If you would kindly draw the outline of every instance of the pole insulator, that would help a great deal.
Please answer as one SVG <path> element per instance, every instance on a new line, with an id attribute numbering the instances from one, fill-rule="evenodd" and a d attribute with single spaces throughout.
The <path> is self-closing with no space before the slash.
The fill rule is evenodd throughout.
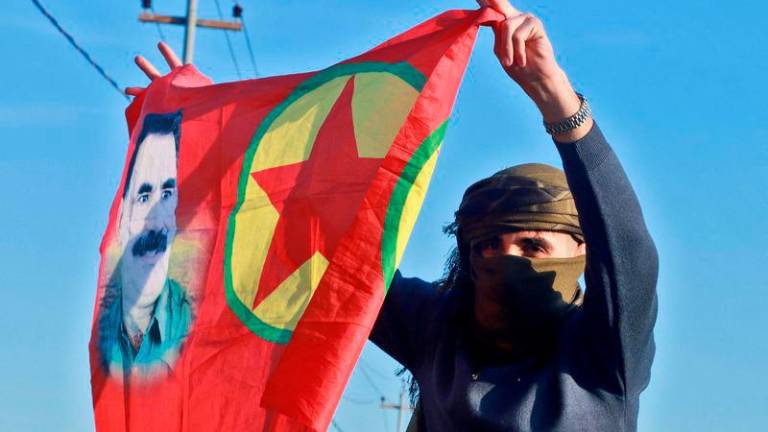
<path id="1" fill-rule="evenodd" d="M 151 9 L 152 7 L 152 0 L 142 0 L 141 2 L 143 10 L 144 9 Z"/>
<path id="2" fill-rule="evenodd" d="M 238 3 L 236 3 L 234 4 L 232 13 L 234 18 L 238 18 L 238 19 L 242 17 L 243 10 L 242 6 Z"/>

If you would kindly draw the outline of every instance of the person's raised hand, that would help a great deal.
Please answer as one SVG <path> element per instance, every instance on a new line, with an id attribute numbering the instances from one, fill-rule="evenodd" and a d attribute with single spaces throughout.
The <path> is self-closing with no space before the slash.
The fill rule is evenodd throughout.
<path id="1" fill-rule="evenodd" d="M 541 21 L 534 14 L 520 12 L 507 0 L 476 0 L 481 7 L 489 7 L 504 15 L 505 19 L 494 26 L 495 39 L 494 52 L 506 72 L 531 98 L 538 107 L 546 122 L 557 122 L 569 117 L 579 110 L 581 102 L 572 87 L 565 73 L 557 63 L 552 45 Z M 585 125 L 567 136 L 555 137 L 566 140 L 580 139 L 590 129 L 592 123 L 590 119 Z"/>
<path id="2" fill-rule="evenodd" d="M 558 78 L 560 69 L 555 59 L 554 51 L 548 37 L 540 20 L 530 13 L 523 13 L 514 8 L 507 0 L 476 0 L 480 5 L 490 7 L 503 14 L 507 18 L 493 28 L 496 36 L 494 50 L 497 57 L 504 68 L 510 76 L 524 88 L 542 81 Z"/>
<path id="3" fill-rule="evenodd" d="M 141 55 L 137 55 L 134 60 L 136 64 L 144 73 L 148 78 L 152 81 L 158 78 L 162 75 L 154 65 Z M 171 70 L 182 65 L 182 63 L 173 50 L 164 42 L 159 42 L 158 47 L 168 66 Z M 145 89 L 144 87 L 127 87 L 124 92 L 131 96 L 137 96 L 142 93 Z"/>

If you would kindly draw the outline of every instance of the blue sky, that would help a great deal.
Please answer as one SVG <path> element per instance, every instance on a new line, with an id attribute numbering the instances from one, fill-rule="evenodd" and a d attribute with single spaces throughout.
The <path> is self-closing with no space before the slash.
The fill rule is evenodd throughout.
<path id="1" fill-rule="evenodd" d="M 660 254 L 660 312 L 656 332 L 658 350 L 650 386 L 641 398 L 640 431 L 760 431 L 768 419 L 768 337 L 766 262 L 768 258 L 768 191 L 768 123 L 765 119 L 765 71 L 768 67 L 768 3 L 756 1 L 713 2 L 607 1 L 549 3 L 530 0 L 516 5 L 539 15 L 547 26 L 561 63 L 578 89 L 589 97 L 597 119 L 633 181 Z M 0 430 L 92 430 L 87 348 L 96 284 L 99 243 L 122 168 L 127 141 L 123 112 L 126 101 L 106 84 L 26 0 L 6 3 L 0 21 L 0 82 L 4 83 L 0 100 L 0 184 L 5 192 L 0 213 L 0 332 L 5 342 L 0 354 Z M 557 153 L 542 128 L 537 110 L 503 72 L 492 55 L 490 30 L 480 36 L 454 111 L 436 173 L 401 268 L 404 274 L 430 279 L 438 277 L 451 242 L 439 230 L 450 219 L 467 184 L 508 165 L 534 161 L 558 164 Z M 261 77 L 319 69 L 357 54 L 448 8 L 474 8 L 472 0 L 242 1 Z M 162 65 L 155 48 L 157 28 L 137 22 L 141 1 L 48 2 L 44 3 L 123 87 L 147 82 L 131 61 L 139 53 Z M 361 357 L 369 376 L 356 369 L 335 417 L 342 430 L 392 431 L 396 415 L 377 408 L 380 395 L 395 401 L 400 385 L 393 373 L 398 364 L 370 345 Z M 195 64 L 218 83 L 238 79 L 221 32 L 199 30 Z M 241 70 L 253 75 L 242 34 L 232 35 Z M 185 7 L 182 0 L 154 0 L 158 13 L 181 14 Z M 182 29 L 165 27 L 167 42 L 181 52 Z M 200 0 L 200 17 L 217 17 L 214 0 Z M 232 0 L 220 0 L 228 12 Z"/>

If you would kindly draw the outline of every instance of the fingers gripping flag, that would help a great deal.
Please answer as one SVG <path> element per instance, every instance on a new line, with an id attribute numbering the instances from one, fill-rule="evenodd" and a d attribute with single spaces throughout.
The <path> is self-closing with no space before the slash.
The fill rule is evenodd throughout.
<path id="1" fill-rule="evenodd" d="M 102 257 L 90 348 L 93 398 L 98 431 L 326 430 L 356 360 L 371 329 L 414 224 L 436 162 L 448 118 L 480 24 L 501 18 L 486 10 L 446 12 L 394 38 L 364 54 L 321 71 L 214 85 L 189 65 L 153 82 L 127 109 L 130 142 L 122 182 L 112 206 L 101 248 Z"/>

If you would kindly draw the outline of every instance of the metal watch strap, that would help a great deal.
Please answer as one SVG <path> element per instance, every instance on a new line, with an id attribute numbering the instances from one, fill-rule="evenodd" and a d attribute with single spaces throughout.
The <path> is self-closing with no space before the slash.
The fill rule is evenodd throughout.
<path id="1" fill-rule="evenodd" d="M 592 115 L 590 107 L 585 97 L 581 93 L 576 93 L 581 102 L 579 110 L 573 115 L 561 121 L 554 123 L 543 122 L 546 132 L 551 135 L 555 135 L 562 134 L 577 128 L 585 123 Z"/>

